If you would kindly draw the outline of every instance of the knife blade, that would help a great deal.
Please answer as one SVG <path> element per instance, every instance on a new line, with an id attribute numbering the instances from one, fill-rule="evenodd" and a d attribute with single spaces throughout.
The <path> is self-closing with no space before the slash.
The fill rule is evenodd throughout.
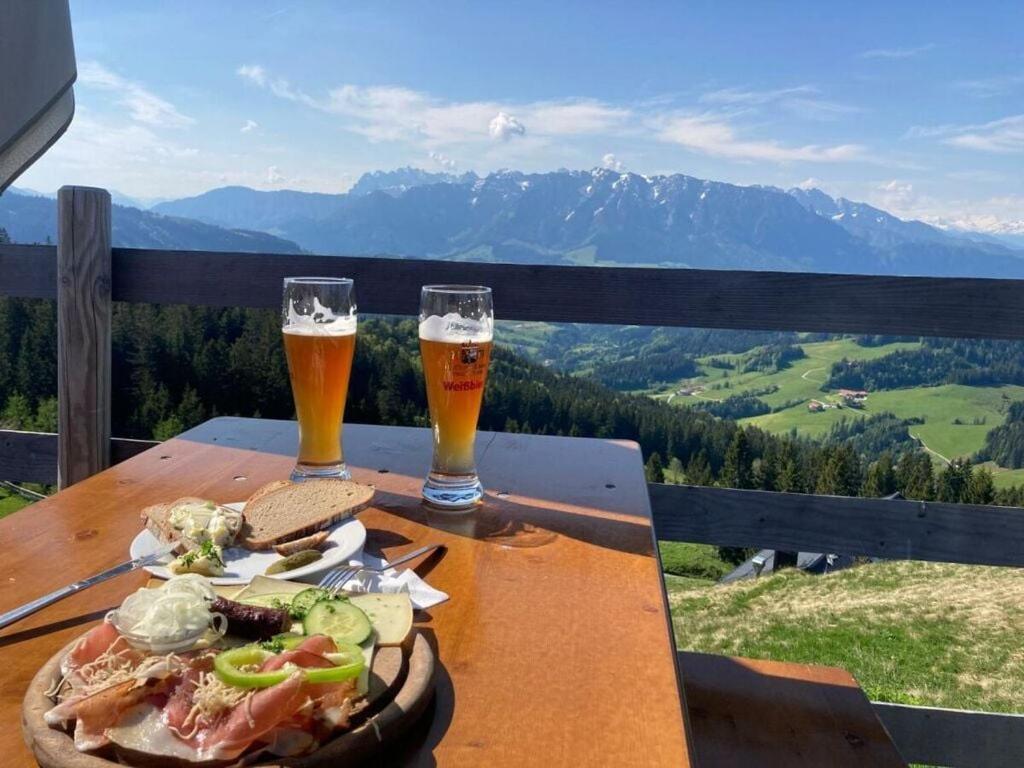
<path id="1" fill-rule="evenodd" d="M 149 554 L 123 562 L 87 578 L 65 586 L 39 598 L 0 615 L 0 629 L 30 615 L 64 598 L 119 575 L 152 565 L 171 552 L 177 547 L 177 543 L 163 545 Z"/>

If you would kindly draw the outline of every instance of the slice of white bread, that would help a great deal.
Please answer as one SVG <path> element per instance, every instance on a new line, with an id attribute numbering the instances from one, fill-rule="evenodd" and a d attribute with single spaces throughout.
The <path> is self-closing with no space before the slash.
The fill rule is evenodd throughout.
<path id="1" fill-rule="evenodd" d="M 252 550 L 268 550 L 275 546 L 314 534 L 350 517 L 370 504 L 374 494 L 374 488 L 349 481 L 335 480 L 312 480 L 299 483 L 274 483 L 274 489 L 260 488 L 246 502 L 244 510 L 245 521 L 237 543 Z"/>
<path id="2" fill-rule="evenodd" d="M 142 510 L 141 515 L 145 525 L 161 542 L 179 542 L 176 551 L 181 553 L 199 546 L 201 542 L 193 539 L 171 525 L 170 518 L 171 512 L 177 507 L 184 505 L 203 506 L 216 503 L 197 497 L 183 497 L 169 503 L 153 505 Z M 242 525 L 242 517 L 239 513 L 216 504 L 229 523 L 229 528 L 236 536 Z"/>

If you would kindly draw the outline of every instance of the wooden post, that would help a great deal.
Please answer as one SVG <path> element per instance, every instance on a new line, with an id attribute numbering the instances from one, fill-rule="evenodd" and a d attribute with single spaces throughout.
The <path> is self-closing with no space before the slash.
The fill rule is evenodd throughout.
<path id="1" fill-rule="evenodd" d="M 57 295 L 58 307 L 58 487 L 65 488 L 109 466 L 111 427 L 111 200 L 108 191 L 94 188 L 65 186 L 58 191 Z"/>

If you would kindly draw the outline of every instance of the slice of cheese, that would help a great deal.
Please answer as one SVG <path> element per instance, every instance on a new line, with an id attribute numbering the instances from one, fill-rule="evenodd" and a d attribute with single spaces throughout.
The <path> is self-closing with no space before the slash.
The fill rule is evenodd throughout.
<path id="1" fill-rule="evenodd" d="M 382 646 L 398 645 L 402 643 L 412 627 L 413 610 L 408 593 L 367 593 L 349 595 L 351 604 L 363 610 L 367 615 L 375 631 L 377 643 Z"/>
<path id="2" fill-rule="evenodd" d="M 342 593 L 356 606 L 366 613 L 375 631 L 377 645 L 385 646 L 401 644 L 411 629 L 413 618 L 413 610 L 408 593 L 370 593 L 356 594 Z M 262 576 L 255 576 L 250 584 L 238 593 L 234 599 L 242 601 L 255 598 L 283 598 L 289 595 L 293 596 L 313 585 L 303 583 L 286 581 Z M 301 631 L 300 625 L 295 626 Z"/>

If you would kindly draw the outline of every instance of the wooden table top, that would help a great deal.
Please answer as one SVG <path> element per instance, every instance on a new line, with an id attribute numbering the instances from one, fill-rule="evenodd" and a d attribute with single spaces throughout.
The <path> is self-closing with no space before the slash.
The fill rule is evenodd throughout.
<path id="1" fill-rule="evenodd" d="M 660 566 L 656 556 L 640 453 L 632 442 L 487 433 L 478 435 L 477 457 L 488 496 L 483 508 L 467 516 L 430 512 L 419 503 L 419 489 L 429 464 L 430 438 L 426 429 L 350 425 L 345 428 L 346 457 L 356 479 L 379 488 L 373 507 L 359 514 L 369 532 L 367 547 L 393 557 L 425 543 L 445 542 L 447 554 L 418 570 L 433 585 L 451 594 L 451 600 L 417 615 L 417 626 L 439 650 L 437 698 L 421 724 L 388 758 L 405 765 L 554 765 L 689 766 L 682 700 Z M 138 510 L 147 505 L 186 495 L 205 496 L 223 502 L 242 500 L 263 483 L 288 476 L 298 441 L 294 422 L 220 417 L 0 521 L 0 612 L 125 559 L 130 541 L 140 529 Z M 34 764 L 17 727 L 22 695 L 42 662 L 99 619 L 148 578 L 139 572 L 122 576 L 74 596 L 0 632 L 0 723 L 0 752 L 5 766 Z"/>

